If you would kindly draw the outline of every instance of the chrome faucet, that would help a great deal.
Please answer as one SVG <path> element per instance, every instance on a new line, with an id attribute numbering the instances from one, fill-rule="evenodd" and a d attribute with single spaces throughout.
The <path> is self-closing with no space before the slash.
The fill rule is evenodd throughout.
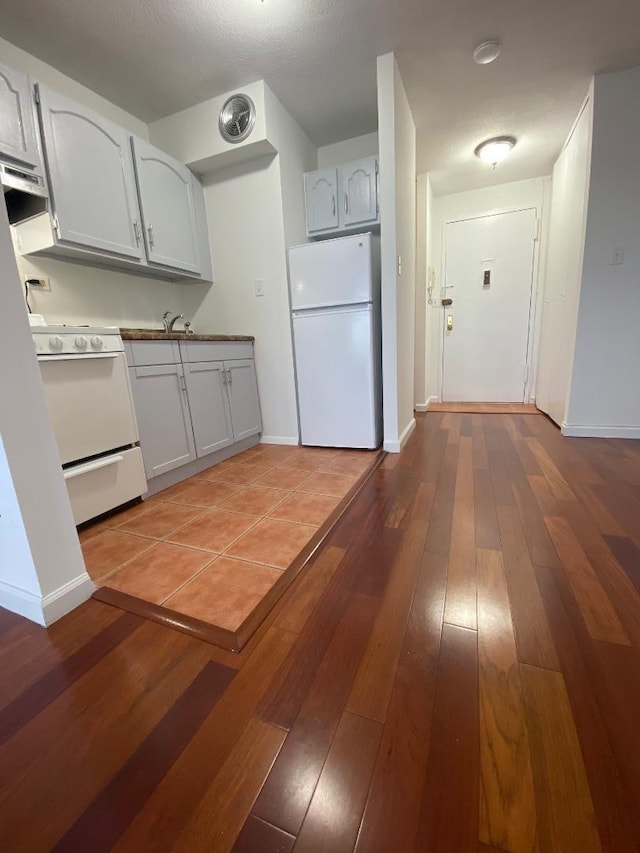
<path id="1" fill-rule="evenodd" d="M 173 329 L 176 322 L 180 319 L 185 319 L 183 314 L 176 315 L 170 319 L 171 311 L 166 311 L 163 315 L 163 325 L 165 333 L 170 333 Z"/>

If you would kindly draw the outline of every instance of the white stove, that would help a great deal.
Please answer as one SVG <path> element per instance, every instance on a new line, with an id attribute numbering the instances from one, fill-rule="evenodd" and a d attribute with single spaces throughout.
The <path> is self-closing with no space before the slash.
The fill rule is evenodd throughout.
<path id="1" fill-rule="evenodd" d="M 142 495 L 147 489 L 123 343 L 117 327 L 53 326 L 35 326 L 31 329 L 47 401 L 76 523 L 79 524 Z"/>

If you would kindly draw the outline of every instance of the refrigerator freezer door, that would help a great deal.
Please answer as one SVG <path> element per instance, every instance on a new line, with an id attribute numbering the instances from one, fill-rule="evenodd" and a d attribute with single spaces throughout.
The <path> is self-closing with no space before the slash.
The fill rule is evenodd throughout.
<path id="1" fill-rule="evenodd" d="M 355 236 L 307 244 L 289 249 L 289 273 L 292 311 L 336 305 L 348 305 L 370 302 L 374 297 L 372 290 L 372 238 L 369 233 Z"/>
<path id="2" fill-rule="evenodd" d="M 302 445 L 362 448 L 376 448 L 379 443 L 374 361 L 379 355 L 374 352 L 373 313 L 371 306 L 361 308 L 341 308 L 294 315 L 293 322 Z"/>

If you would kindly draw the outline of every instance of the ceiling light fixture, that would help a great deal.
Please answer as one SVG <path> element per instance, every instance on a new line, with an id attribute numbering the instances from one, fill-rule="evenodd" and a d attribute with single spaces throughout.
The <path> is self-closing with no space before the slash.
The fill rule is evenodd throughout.
<path id="1" fill-rule="evenodd" d="M 473 52 L 473 58 L 476 63 L 482 65 L 491 63 L 500 56 L 501 46 L 499 42 L 495 40 L 491 40 L 482 43 L 477 46 Z"/>
<path id="2" fill-rule="evenodd" d="M 500 136 L 485 141 L 479 144 L 475 150 L 475 154 L 494 168 L 500 162 L 506 158 L 511 152 L 516 143 L 516 139 L 511 136 Z"/>

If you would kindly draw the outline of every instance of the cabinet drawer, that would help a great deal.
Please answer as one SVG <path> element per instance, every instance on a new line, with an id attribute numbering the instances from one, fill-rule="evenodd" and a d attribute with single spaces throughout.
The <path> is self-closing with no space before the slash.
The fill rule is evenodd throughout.
<path id="1" fill-rule="evenodd" d="M 253 342 L 247 341 L 214 342 L 200 341 L 188 342 L 180 340 L 180 353 L 184 363 L 216 361 L 226 361 L 240 359 L 254 359 Z"/>
<path id="2" fill-rule="evenodd" d="M 128 342 L 130 346 L 127 353 L 131 357 L 130 366 L 149 366 L 167 364 L 180 364 L 180 350 L 177 341 L 170 340 L 164 341 L 159 341 L 134 341 Z"/>
<path id="3" fill-rule="evenodd" d="M 64 474 L 72 508 L 75 523 L 80 524 L 105 512 L 144 494 L 147 488 L 141 452 L 139 448 L 135 447 L 104 458 L 65 469 Z"/>

